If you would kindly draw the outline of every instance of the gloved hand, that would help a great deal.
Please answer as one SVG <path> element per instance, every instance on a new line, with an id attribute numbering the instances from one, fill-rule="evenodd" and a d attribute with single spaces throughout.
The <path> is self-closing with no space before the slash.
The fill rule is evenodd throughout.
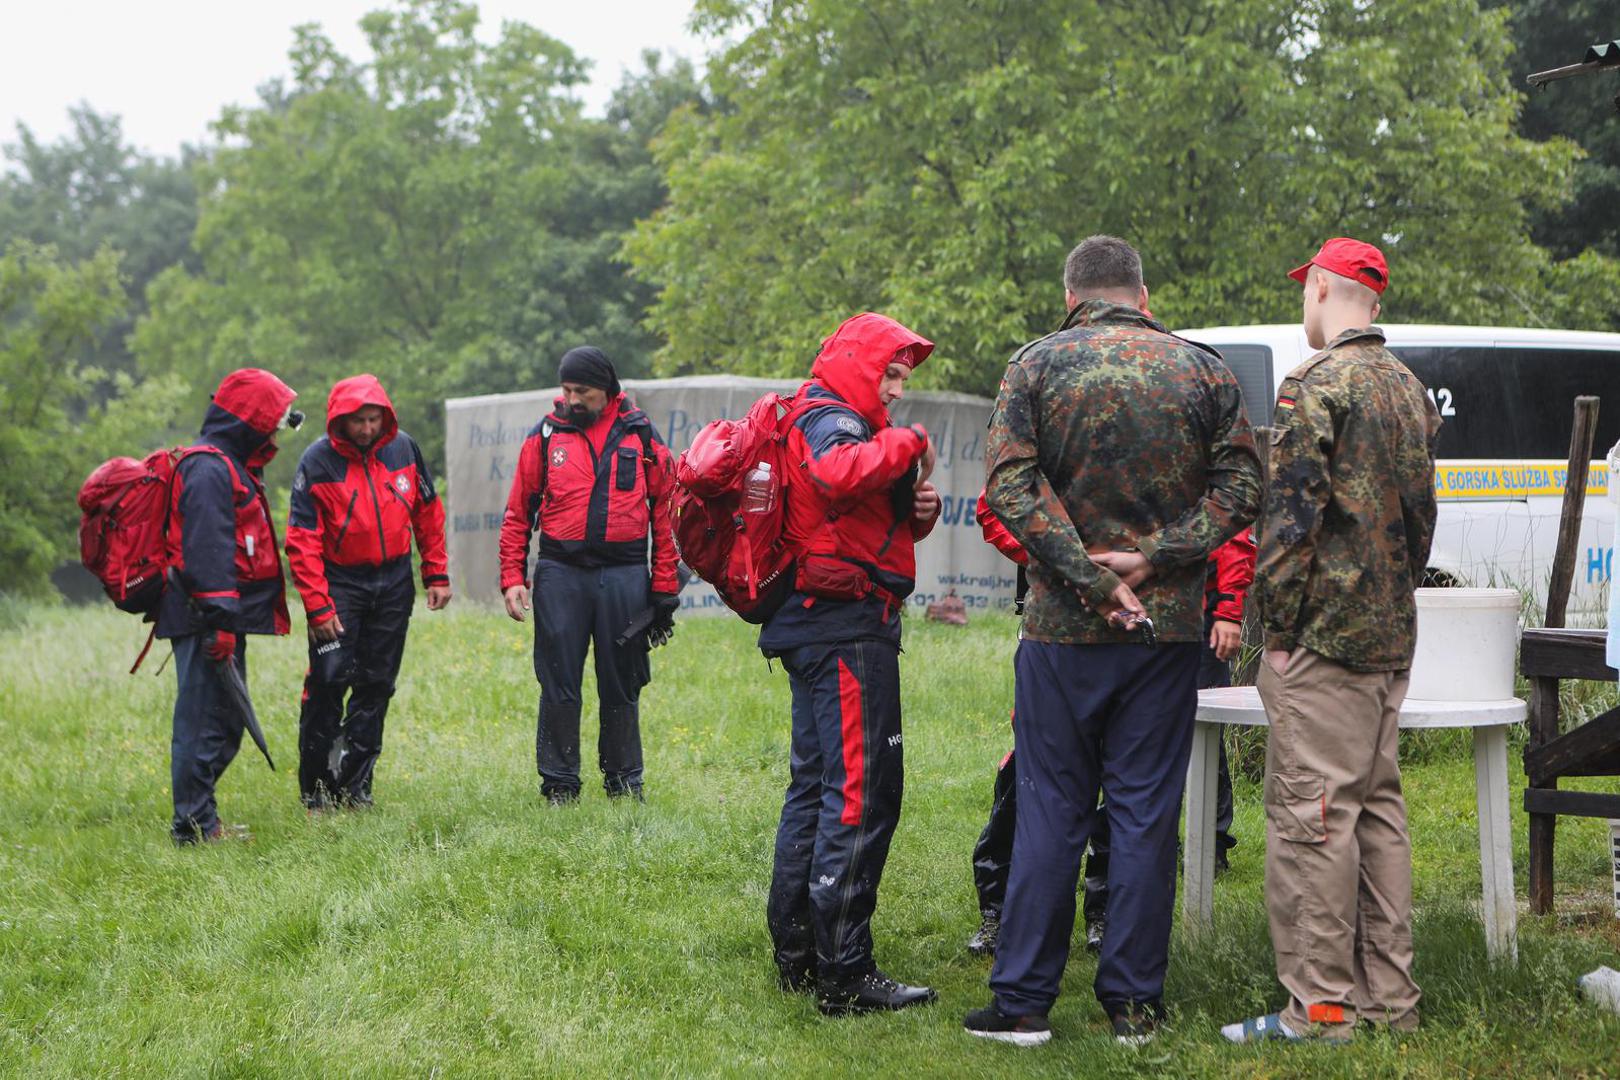
<path id="1" fill-rule="evenodd" d="M 204 647 L 206 655 L 211 659 L 218 662 L 223 662 L 233 658 L 236 650 L 237 638 L 233 632 L 225 630 L 215 630 L 205 641 Z"/>
<path id="2" fill-rule="evenodd" d="M 656 610 L 655 618 L 648 631 L 650 648 L 665 645 L 674 635 L 674 616 L 679 607 L 679 596 L 673 593 L 653 592 L 652 603 Z"/>

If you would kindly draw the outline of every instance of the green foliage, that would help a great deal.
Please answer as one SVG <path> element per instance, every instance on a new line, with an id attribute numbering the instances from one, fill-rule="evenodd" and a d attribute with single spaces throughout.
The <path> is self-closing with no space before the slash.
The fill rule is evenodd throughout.
<path id="1" fill-rule="evenodd" d="M 72 133 L 53 144 L 42 144 L 26 126 L 18 126 L 17 142 L 4 148 L 13 170 L 0 175 L 0 247 L 15 239 L 53 246 L 69 262 L 87 261 L 108 246 L 121 253 L 120 270 L 130 296 L 130 303 L 80 352 L 79 361 L 115 372 L 135 370 L 125 339 L 144 310 L 146 285 L 165 268 L 186 263 L 196 218 L 196 196 L 190 169 L 202 154 L 188 147 L 181 160 L 157 159 L 139 153 L 125 143 L 119 119 L 82 105 L 70 109 Z"/>
<path id="2" fill-rule="evenodd" d="M 1532 216 L 1534 238 L 1561 258 L 1570 258 L 1590 248 L 1612 257 L 1620 257 L 1620 217 L 1614 210 L 1620 203 L 1620 115 L 1615 98 L 1620 94 L 1620 79 L 1611 73 L 1599 73 L 1556 83 L 1529 94 L 1518 127 L 1528 137 L 1543 140 L 1562 136 L 1577 142 L 1587 155 L 1574 166 L 1573 199 L 1559 206 L 1540 208 Z M 1620 38 L 1620 18 L 1611 0 L 1518 0 L 1500 5 L 1509 11 L 1511 30 L 1517 49 L 1514 59 L 1516 81 L 1529 74 L 1578 62 L 1591 44 Z"/>
<path id="3" fill-rule="evenodd" d="M 1594 256 L 1575 266 L 1557 264 L 1527 237 L 1527 207 L 1551 206 L 1568 195 L 1577 148 L 1562 139 L 1537 144 L 1513 132 L 1521 101 L 1505 68 L 1510 47 L 1504 12 L 1482 13 L 1476 0 L 1309 0 L 1164 0 L 1149 7 L 1117 0 L 986 2 L 975 0 L 876 0 L 858 5 L 822 0 L 699 0 L 699 25 L 731 41 L 708 68 L 718 107 L 675 115 L 658 148 L 670 201 L 626 246 L 637 272 L 660 289 L 648 321 L 668 340 L 659 367 L 669 373 L 720 367 L 762 375 L 799 373 L 818 338 L 853 311 L 878 307 L 936 339 L 940 348 L 921 376 L 931 384 L 983 391 L 993 388 L 1009 350 L 1062 317 L 1061 259 L 1077 240 L 1099 230 L 1125 236 L 1142 248 L 1156 314 L 1174 326 L 1297 319 L 1298 293 L 1281 275 L 1330 235 L 1360 235 L 1383 243 L 1395 274 L 1386 305 L 1391 320 L 1599 325 L 1620 303 L 1620 269 Z"/>
<path id="4" fill-rule="evenodd" d="M 299 688 L 308 657 L 303 637 L 251 639 L 249 681 L 280 772 L 247 749 L 221 779 L 221 813 L 254 829 L 252 844 L 177 851 L 168 844 L 168 719 L 175 678 L 124 674 L 142 631 L 117 611 L 32 610 L 22 628 L 0 630 L 0 924 L 0 1076 L 451 1077 L 1401 1077 L 1612 1076 L 1620 1019 L 1580 1000 L 1574 978 L 1615 957 L 1620 931 L 1606 908 L 1605 822 L 1564 818 L 1558 827 L 1558 917 L 1520 919 L 1519 964 L 1489 965 L 1480 926 L 1473 766 L 1465 746 L 1403 769 L 1414 845 L 1416 978 L 1424 991 L 1424 1028 L 1408 1038 L 1363 1033 L 1352 1047 L 1230 1047 L 1215 1027 L 1281 1003 L 1261 903 L 1264 813 L 1259 785 L 1238 778 L 1232 870 L 1215 884 L 1215 933 L 1173 937 L 1166 993 L 1175 1021 L 1159 1042 L 1138 1052 L 1115 1044 L 1091 987 L 1096 961 L 1077 945 L 1070 957 L 1048 1047 L 1030 1052 L 967 1037 L 960 1016 L 986 1002 L 987 965 L 962 948 L 977 920 L 970 859 L 1008 743 L 1014 622 L 990 616 L 961 629 L 907 621 L 905 803 L 872 925 L 878 960 L 896 976 L 937 986 L 940 1004 L 889 1016 L 825 1021 L 806 997 L 777 992 L 763 914 L 775 832 L 788 766 L 788 679 L 764 669 L 749 627 L 732 618 L 683 621 L 641 698 L 649 802 L 611 805 L 591 783 L 579 807 L 555 812 L 540 804 L 534 772 L 531 628 L 457 603 L 445 614 L 416 613 L 376 782 L 376 809 L 308 820 L 299 804 L 295 768 Z M 1522 889 L 1526 834 L 1521 770 L 1510 769 L 1513 844 Z"/>
<path id="5" fill-rule="evenodd" d="M 451 0 L 414 0 L 362 20 L 371 56 L 365 64 L 346 57 L 313 25 L 297 31 L 291 86 L 270 88 L 260 108 L 228 111 L 216 127 L 227 142 L 199 172 L 203 199 L 195 237 L 201 272 L 172 269 L 153 283 L 151 313 L 134 338 L 142 363 L 203 386 L 247 362 L 271 369 L 302 393 L 313 416 L 322 420 L 325 391 L 337 379 L 365 370 L 382 378 L 402 420 L 435 459 L 442 447 L 442 399 L 446 396 L 522 389 L 550 384 L 561 352 L 590 340 L 612 355 L 626 376 L 645 371 L 653 342 L 638 322 L 648 292 L 627 279 L 615 259 L 622 232 L 658 204 L 662 189 L 643 140 L 672 102 L 694 95 L 696 82 L 688 64 L 664 72 L 655 62 L 624 90 L 607 121 L 582 119 L 573 91 L 585 78 L 585 66 L 564 44 L 522 23 L 506 22 L 493 45 L 476 39 L 477 8 Z"/>
<path id="6" fill-rule="evenodd" d="M 74 359 L 123 313 L 126 299 L 119 277 L 119 255 L 108 247 L 78 264 L 66 261 L 52 248 L 15 240 L 0 253 L 0 458 L 6 465 L 0 472 L 0 593 L 42 591 L 52 568 L 73 554 L 78 510 L 73 496 L 94 462 L 117 453 L 139 454 L 154 446 L 168 425 L 182 387 L 173 379 L 137 383 L 127 372 L 109 372 Z"/>

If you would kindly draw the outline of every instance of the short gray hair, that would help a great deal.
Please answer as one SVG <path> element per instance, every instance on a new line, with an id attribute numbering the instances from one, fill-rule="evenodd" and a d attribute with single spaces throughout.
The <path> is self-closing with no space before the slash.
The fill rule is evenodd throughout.
<path id="1" fill-rule="evenodd" d="M 1081 299 L 1101 293 L 1123 291 L 1138 292 L 1143 284 L 1142 267 L 1139 253 L 1121 238 L 1099 234 L 1086 238 L 1069 253 L 1065 263 L 1063 278 L 1066 289 L 1076 297 Z"/>

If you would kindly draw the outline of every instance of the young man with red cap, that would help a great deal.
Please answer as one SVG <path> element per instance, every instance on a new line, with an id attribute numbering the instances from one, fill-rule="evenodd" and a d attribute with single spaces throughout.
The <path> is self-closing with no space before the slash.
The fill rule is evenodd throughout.
<path id="1" fill-rule="evenodd" d="M 1425 570 L 1436 519 L 1433 455 L 1441 421 L 1421 382 L 1387 350 L 1375 322 L 1389 277 L 1383 254 L 1369 243 L 1337 237 L 1289 276 L 1303 284 L 1303 319 L 1307 340 L 1318 352 L 1284 379 L 1276 405 L 1254 588 L 1266 644 L 1258 684 L 1269 722 L 1264 798 L 1267 812 L 1266 898 L 1279 980 L 1290 996 L 1283 1011 L 1225 1026 L 1221 1033 L 1235 1042 L 1274 1038 L 1350 1039 L 1359 1020 L 1406 1031 L 1417 1027 L 1420 992 L 1412 977 L 1411 852 L 1397 757 L 1397 727 L 1415 644 L 1415 591 Z"/>
<path id="2" fill-rule="evenodd" d="M 819 1009 L 828 1016 L 896 1009 L 935 1001 L 934 990 L 897 983 L 875 967 L 871 926 L 880 881 L 901 808 L 903 761 L 898 658 L 902 607 L 915 585 L 914 545 L 931 531 L 941 511 L 941 499 L 928 478 L 935 460 L 933 444 L 922 426 L 897 427 L 889 414 L 913 371 L 932 352 L 933 344 L 885 315 L 865 313 L 848 320 L 824 341 L 799 398 L 822 403 L 802 412 L 788 433 L 787 458 L 804 463 L 785 477 L 785 538 L 798 555 L 795 589 L 763 628 L 758 642 L 765 655 L 782 659 L 792 692 L 791 776 L 779 825 L 767 914 L 782 989 L 817 993 Z"/>
<path id="3" fill-rule="evenodd" d="M 305 449 L 293 482 L 287 540 L 288 558 L 308 622 L 309 659 L 300 710 L 299 777 L 302 799 L 308 810 L 371 806 L 373 770 L 381 751 L 384 723 L 400 667 L 415 596 L 410 554 L 414 535 L 430 612 L 444 608 L 452 598 L 446 558 L 444 508 L 418 445 L 398 425 L 392 405 L 376 376 L 364 374 L 339 381 L 328 396 L 327 434 Z"/>
<path id="4" fill-rule="evenodd" d="M 634 617 L 654 604 L 667 624 L 678 604 L 678 583 L 670 515 L 674 481 L 671 457 L 646 416 L 623 392 L 611 361 L 598 349 L 586 345 L 566 352 L 558 368 L 562 392 L 552 413 L 530 431 L 521 448 L 500 535 L 500 583 L 509 617 L 521 623 L 532 603 L 535 615 L 534 669 L 541 687 L 537 732 L 537 761 L 542 794 L 552 806 L 571 804 L 579 798 L 581 686 L 587 650 L 593 641 L 600 721 L 598 757 L 607 796 L 643 798 L 643 765 L 638 706 L 640 689 L 650 680 L 649 639 L 645 633 L 617 643 Z M 536 527 L 541 533 L 531 589 L 527 563 L 531 536 Z"/>
<path id="5" fill-rule="evenodd" d="M 171 768 L 174 808 L 170 837 L 179 845 L 247 836 L 246 829 L 226 827 L 218 818 L 215 785 L 239 749 L 245 720 L 231 704 L 221 666 L 230 662 L 246 680 L 246 634 L 288 634 L 290 627 L 280 552 L 262 482 L 262 469 L 276 456 L 278 430 L 299 425 L 304 417 L 290 407 L 297 394 L 267 370 L 246 367 L 225 376 L 211 400 L 197 442 L 185 450 L 175 467 L 170 496 L 166 551 L 170 570 L 155 627 L 156 636 L 172 641 L 178 688 L 173 714 Z"/>

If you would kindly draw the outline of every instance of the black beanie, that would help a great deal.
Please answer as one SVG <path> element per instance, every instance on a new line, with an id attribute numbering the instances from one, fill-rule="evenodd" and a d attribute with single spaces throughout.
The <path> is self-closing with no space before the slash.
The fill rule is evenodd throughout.
<path id="1" fill-rule="evenodd" d="M 610 396 L 617 396 L 621 389 L 613 364 L 601 350 L 592 346 L 582 346 L 571 349 L 562 357 L 559 367 L 559 382 L 576 384 L 604 389 Z"/>

